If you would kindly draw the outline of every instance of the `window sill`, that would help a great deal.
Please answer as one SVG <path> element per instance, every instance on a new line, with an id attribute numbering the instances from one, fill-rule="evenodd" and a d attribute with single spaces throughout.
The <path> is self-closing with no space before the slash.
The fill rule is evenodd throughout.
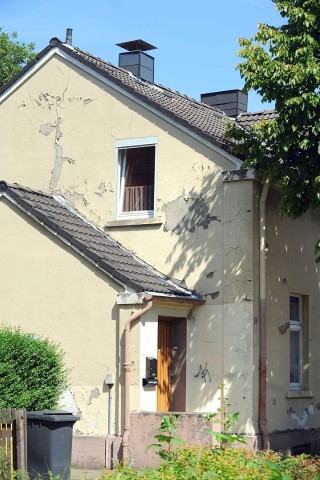
<path id="1" fill-rule="evenodd" d="M 286 394 L 286 398 L 313 398 L 313 395 L 311 391 L 307 390 L 289 390 Z"/>
<path id="2" fill-rule="evenodd" d="M 159 218 L 143 218 L 125 219 L 121 219 L 113 221 L 107 222 L 105 225 L 105 229 L 129 226 L 150 225 L 160 225 L 163 223 L 161 218 L 157 217 Z"/>

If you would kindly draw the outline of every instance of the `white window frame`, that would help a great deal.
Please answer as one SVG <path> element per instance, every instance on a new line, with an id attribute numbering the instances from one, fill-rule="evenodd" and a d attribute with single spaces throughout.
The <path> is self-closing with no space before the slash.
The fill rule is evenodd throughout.
<path id="1" fill-rule="evenodd" d="M 117 186 L 115 201 L 116 202 L 115 206 L 116 218 L 120 220 L 155 218 L 156 214 L 157 182 L 157 163 L 158 137 L 142 137 L 140 138 L 124 139 L 116 141 L 115 150 L 116 177 L 115 182 Z M 155 154 L 154 193 L 154 198 L 153 202 L 154 206 L 154 210 L 149 210 L 126 212 L 122 211 L 125 180 L 125 159 L 124 154 L 126 149 L 149 147 L 155 147 Z"/>
<path id="2" fill-rule="evenodd" d="M 302 320 L 302 296 L 300 295 L 290 294 L 289 302 L 291 302 L 291 298 L 298 298 L 298 314 L 299 318 L 298 321 L 290 319 L 289 323 L 290 325 L 290 332 L 299 332 L 299 341 L 298 345 L 299 351 L 299 363 L 298 367 L 299 375 L 299 382 L 290 382 L 290 390 L 297 391 L 302 390 L 302 386 L 303 378 L 302 379 L 303 371 L 302 365 L 303 359 L 302 336 L 303 335 Z M 290 369 L 291 367 L 291 340 L 289 344 L 290 348 Z M 290 304 L 289 306 L 289 313 L 290 311 Z"/>

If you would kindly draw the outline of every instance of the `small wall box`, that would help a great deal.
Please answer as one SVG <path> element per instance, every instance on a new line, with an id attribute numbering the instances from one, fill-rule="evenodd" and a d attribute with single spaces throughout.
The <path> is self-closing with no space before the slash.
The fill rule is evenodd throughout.
<path id="1" fill-rule="evenodd" d="M 156 379 L 157 377 L 157 359 L 153 357 L 146 357 L 146 375 L 145 375 L 147 379 Z"/>

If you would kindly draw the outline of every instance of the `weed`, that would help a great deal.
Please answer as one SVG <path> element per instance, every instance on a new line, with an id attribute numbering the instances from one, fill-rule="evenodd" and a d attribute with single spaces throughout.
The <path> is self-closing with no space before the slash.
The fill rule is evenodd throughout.
<path id="1" fill-rule="evenodd" d="M 225 394 L 225 385 L 220 383 L 219 388 L 221 395 L 220 399 L 221 403 L 221 407 L 217 411 L 216 413 L 205 414 L 204 418 L 210 421 L 212 425 L 219 424 L 221 428 L 221 432 L 214 431 L 211 427 L 208 431 L 216 440 L 220 448 L 223 448 L 236 442 L 246 443 L 243 435 L 236 434 L 232 433 L 232 429 L 238 423 L 239 412 L 229 413 L 229 409 L 231 405 L 229 399 Z"/>
<path id="2" fill-rule="evenodd" d="M 158 449 L 157 453 L 163 460 L 170 461 L 173 453 L 172 446 L 173 443 L 180 444 L 180 445 L 184 443 L 182 439 L 176 436 L 176 426 L 179 415 L 177 414 L 170 415 L 164 415 L 161 420 L 161 424 L 157 431 L 159 432 L 153 437 L 159 442 L 154 444 L 149 445 L 146 449 L 147 450 L 154 448 Z"/>

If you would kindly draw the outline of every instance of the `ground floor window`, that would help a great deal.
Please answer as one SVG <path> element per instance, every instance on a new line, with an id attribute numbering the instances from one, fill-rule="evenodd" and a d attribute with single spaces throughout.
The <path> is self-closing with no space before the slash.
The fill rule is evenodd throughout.
<path id="1" fill-rule="evenodd" d="M 308 387 L 307 382 L 308 384 L 308 297 L 306 296 L 290 294 L 290 318 L 289 322 L 290 326 L 290 390 L 301 390 Z"/>

